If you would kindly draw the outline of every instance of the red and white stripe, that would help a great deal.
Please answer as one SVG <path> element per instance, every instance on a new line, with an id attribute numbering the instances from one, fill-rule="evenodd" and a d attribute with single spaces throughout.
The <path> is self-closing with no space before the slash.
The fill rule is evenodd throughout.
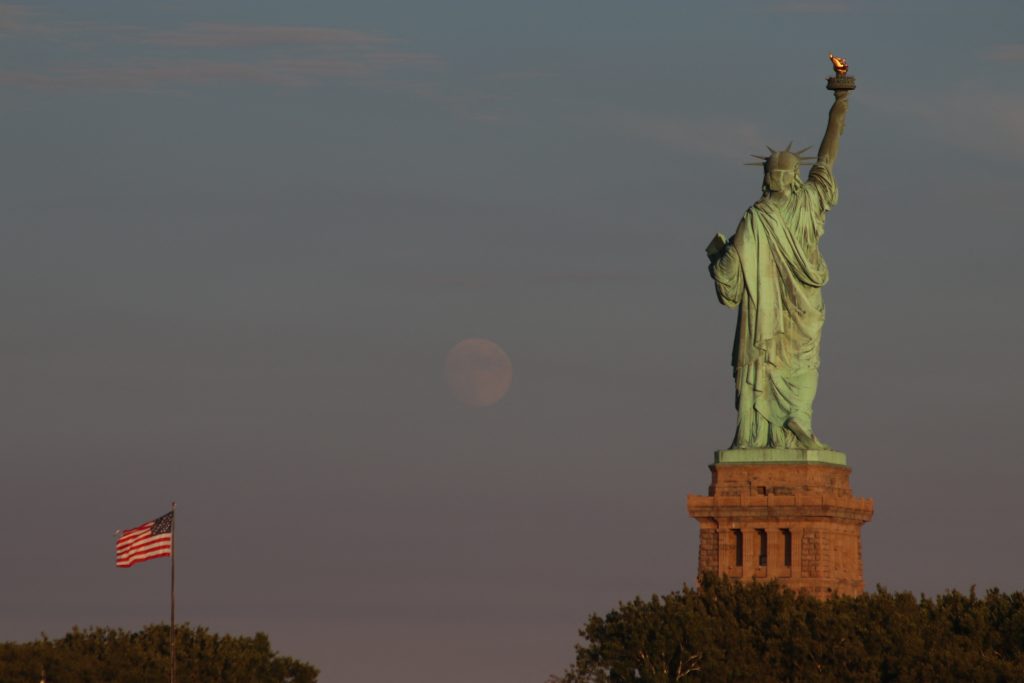
<path id="1" fill-rule="evenodd" d="M 150 521 L 138 527 L 123 532 L 117 541 L 116 550 L 116 567 L 130 567 L 140 562 L 160 557 L 166 557 L 172 555 L 172 533 L 166 533 L 153 535 L 151 531 L 155 521 Z"/>

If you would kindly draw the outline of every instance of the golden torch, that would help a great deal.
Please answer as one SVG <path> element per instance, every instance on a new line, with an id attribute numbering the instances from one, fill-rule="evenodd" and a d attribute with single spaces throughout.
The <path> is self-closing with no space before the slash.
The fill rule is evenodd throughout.
<path id="1" fill-rule="evenodd" d="M 827 89 L 835 91 L 847 91 L 855 89 L 856 85 L 854 76 L 847 76 L 848 68 L 848 63 L 846 59 L 833 55 L 830 51 L 829 58 L 836 75 L 827 79 Z"/>

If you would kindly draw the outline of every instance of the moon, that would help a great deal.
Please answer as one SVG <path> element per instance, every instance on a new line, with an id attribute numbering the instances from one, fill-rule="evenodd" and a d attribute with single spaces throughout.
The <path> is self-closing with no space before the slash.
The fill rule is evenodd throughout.
<path id="1" fill-rule="evenodd" d="M 445 363 L 445 378 L 453 394 L 465 405 L 476 408 L 491 406 L 498 402 L 507 393 L 512 381 L 512 366 L 508 355 L 498 344 L 488 339 L 476 338 L 468 338 L 457 343 L 448 352 Z"/>

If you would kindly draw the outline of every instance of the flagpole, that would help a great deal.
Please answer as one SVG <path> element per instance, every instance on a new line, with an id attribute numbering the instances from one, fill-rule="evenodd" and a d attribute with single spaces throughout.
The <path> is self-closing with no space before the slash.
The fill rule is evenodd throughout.
<path id="1" fill-rule="evenodd" d="M 176 643 L 175 624 L 175 558 L 176 554 L 175 549 L 175 502 L 172 500 L 171 539 L 171 596 L 170 631 L 170 657 L 171 661 L 170 672 L 170 683 L 175 683 L 175 670 L 176 666 L 175 647 Z"/>

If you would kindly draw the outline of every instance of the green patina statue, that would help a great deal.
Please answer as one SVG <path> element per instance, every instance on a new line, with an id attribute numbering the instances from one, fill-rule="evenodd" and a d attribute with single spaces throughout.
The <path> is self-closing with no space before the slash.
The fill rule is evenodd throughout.
<path id="1" fill-rule="evenodd" d="M 739 419 L 732 449 L 785 449 L 830 450 L 812 432 L 812 405 L 818 385 L 821 335 L 825 314 L 821 290 L 828 280 L 828 269 L 819 249 L 826 214 L 839 198 L 832 169 L 837 156 L 853 79 L 845 75 L 845 60 L 842 72 L 828 82 L 836 97 L 829 113 L 828 125 L 816 159 L 800 156 L 805 150 L 772 150 L 755 165 L 764 166 L 763 196 L 746 211 L 733 237 L 727 241 L 719 234 L 707 249 L 718 298 L 723 305 L 739 309 L 733 358 Z M 800 178 L 800 165 L 813 162 L 806 182 Z"/>

